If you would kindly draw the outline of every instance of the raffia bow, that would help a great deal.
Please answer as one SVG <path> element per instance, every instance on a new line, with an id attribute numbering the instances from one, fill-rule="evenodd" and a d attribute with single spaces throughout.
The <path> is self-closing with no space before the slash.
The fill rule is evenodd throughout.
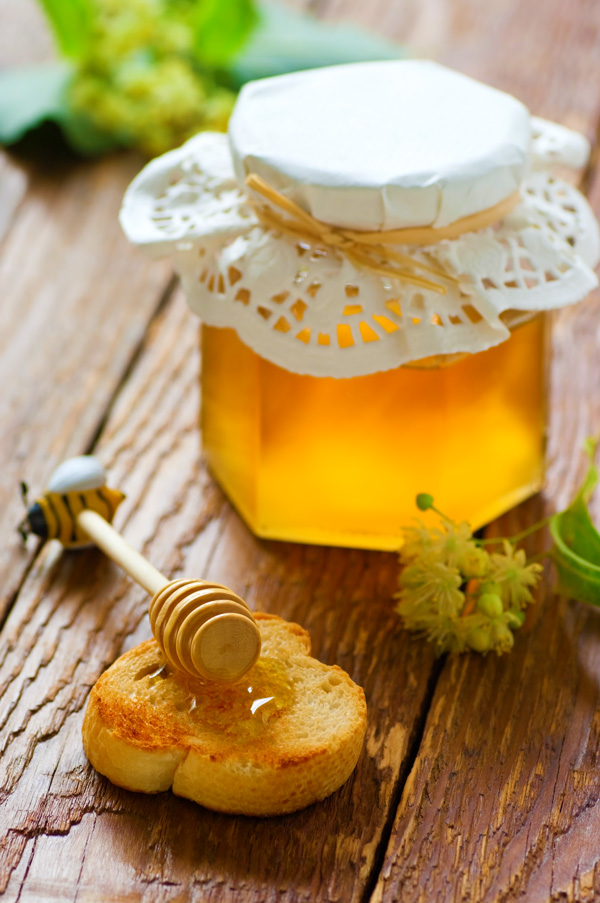
<path id="1" fill-rule="evenodd" d="M 484 228 L 502 219 L 521 200 L 519 191 L 490 208 L 459 220 L 443 228 L 424 227 L 368 232 L 362 232 L 338 228 L 318 220 L 293 201 L 276 190 L 255 173 L 246 177 L 246 186 L 269 202 L 267 206 L 250 199 L 256 214 L 262 223 L 270 228 L 282 231 L 300 240 L 333 248 L 345 255 L 352 263 L 380 275 L 403 281 L 440 294 L 447 294 L 446 285 L 417 274 L 414 270 L 426 271 L 447 282 L 457 284 L 458 280 L 433 264 L 423 262 L 393 249 L 388 245 L 411 245 L 423 247 L 473 231 Z"/>

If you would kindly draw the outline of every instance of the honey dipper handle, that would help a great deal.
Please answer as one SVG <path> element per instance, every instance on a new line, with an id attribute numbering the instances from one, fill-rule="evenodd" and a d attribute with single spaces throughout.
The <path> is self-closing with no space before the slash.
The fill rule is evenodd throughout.
<path id="1" fill-rule="evenodd" d="M 85 509 L 78 514 L 76 519 L 78 524 L 101 550 L 127 572 L 136 582 L 147 590 L 153 596 L 169 583 L 166 577 L 140 554 L 132 548 L 114 528 L 106 520 L 93 510 Z"/>

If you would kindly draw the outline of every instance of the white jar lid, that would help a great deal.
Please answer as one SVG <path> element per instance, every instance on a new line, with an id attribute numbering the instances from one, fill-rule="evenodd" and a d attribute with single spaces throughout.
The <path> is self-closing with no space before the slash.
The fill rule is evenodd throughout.
<path id="1" fill-rule="evenodd" d="M 389 61 L 329 67 L 250 83 L 241 92 L 229 128 L 230 146 L 236 175 L 241 184 L 250 172 L 258 175 L 318 219 L 338 226 L 363 230 L 384 230 L 413 226 L 440 227 L 493 206 L 518 190 L 527 168 L 530 140 L 530 114 L 517 99 L 434 63 L 425 61 Z"/>

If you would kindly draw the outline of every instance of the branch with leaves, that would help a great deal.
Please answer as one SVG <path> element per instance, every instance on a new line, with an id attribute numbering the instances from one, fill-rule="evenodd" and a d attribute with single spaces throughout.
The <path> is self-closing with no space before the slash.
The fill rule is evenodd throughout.
<path id="1" fill-rule="evenodd" d="M 430 527 L 422 523 L 405 529 L 400 559 L 404 567 L 400 575 L 397 610 L 406 628 L 421 635 L 434 644 L 438 653 L 474 651 L 484 654 L 492 650 L 500 654 L 510 651 L 514 643 L 514 632 L 524 623 L 526 607 L 534 601 L 532 591 L 539 579 L 542 569 L 538 561 L 527 560 L 525 550 L 516 548 L 516 543 L 549 524 L 554 546 L 541 557 L 551 557 L 558 573 L 557 591 L 570 597 L 600 606 L 600 536 L 591 519 L 588 508 L 589 499 L 598 481 L 598 469 L 591 462 L 583 484 L 569 508 L 510 538 L 482 539 L 475 537 L 468 522 L 456 523 L 436 508 L 432 496 L 422 493 L 415 500 L 420 511 L 430 510 L 439 516 L 440 527 Z M 587 452 L 592 460 L 597 442 L 588 439 Z"/>
<path id="2" fill-rule="evenodd" d="M 45 120 L 57 123 L 70 145 L 81 154 L 99 154 L 116 147 L 136 146 L 151 157 L 177 146 L 202 129 L 225 130 L 239 87 L 248 80 L 331 64 L 401 56 L 400 47 L 352 26 L 322 23 L 308 15 L 267 0 L 40 0 L 53 32 L 62 59 L 54 64 L 0 73 L 0 144 L 11 144 Z"/>

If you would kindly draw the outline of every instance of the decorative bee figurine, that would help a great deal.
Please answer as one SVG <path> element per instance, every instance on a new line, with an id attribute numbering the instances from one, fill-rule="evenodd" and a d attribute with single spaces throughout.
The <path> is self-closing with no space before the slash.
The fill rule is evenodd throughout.
<path id="1" fill-rule="evenodd" d="M 110 523 L 125 496 L 122 492 L 106 487 L 106 472 L 96 457 L 85 455 L 69 459 L 58 466 L 50 478 L 47 491 L 30 506 L 27 501 L 28 488 L 25 482 L 21 483 L 22 496 L 28 511 L 18 529 L 24 541 L 32 533 L 44 539 L 58 539 L 66 548 L 90 544 L 90 538 L 77 523 L 77 515 L 84 509 L 94 510 Z"/>
<path id="2" fill-rule="evenodd" d="M 107 487 L 105 469 L 93 456 L 80 456 L 63 462 L 52 474 L 47 491 L 29 508 L 26 498 L 27 486 L 22 482 L 21 490 L 28 511 L 18 529 L 25 541 L 30 532 L 44 539 L 58 539 L 66 548 L 95 544 L 153 596 L 150 608 L 151 627 L 157 642 L 173 667 L 194 677 L 229 683 L 239 680 L 255 663 L 260 653 L 261 636 L 251 611 L 246 602 L 225 585 L 196 579 L 170 580 L 130 546 L 110 523 L 125 494 Z"/>

